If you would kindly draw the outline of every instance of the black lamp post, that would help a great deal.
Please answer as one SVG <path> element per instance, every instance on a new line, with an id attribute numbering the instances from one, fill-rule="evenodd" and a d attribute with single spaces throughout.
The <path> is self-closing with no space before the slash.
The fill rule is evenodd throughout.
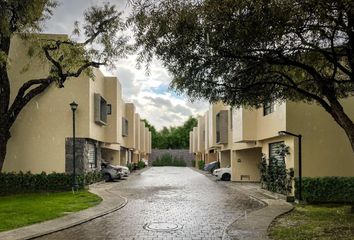
<path id="1" fill-rule="evenodd" d="M 76 150 L 75 148 L 76 144 L 75 127 L 75 113 L 77 109 L 78 105 L 75 101 L 70 104 L 70 106 L 72 111 L 73 121 L 73 169 L 72 184 L 72 188 L 74 191 L 78 189 L 78 184 L 76 178 Z"/>
<path id="2" fill-rule="evenodd" d="M 302 201 L 302 135 L 300 134 L 298 135 L 290 132 L 284 131 L 280 131 L 279 130 L 278 135 L 282 136 L 287 135 L 293 136 L 298 138 L 298 142 L 299 160 L 298 164 L 299 182 L 299 200 Z"/>

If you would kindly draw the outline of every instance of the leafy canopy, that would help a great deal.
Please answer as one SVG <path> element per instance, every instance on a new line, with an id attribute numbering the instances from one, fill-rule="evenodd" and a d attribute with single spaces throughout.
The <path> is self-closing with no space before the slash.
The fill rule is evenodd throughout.
<path id="1" fill-rule="evenodd" d="M 152 148 L 163 149 L 189 149 L 189 133 L 193 128 L 193 127 L 197 126 L 197 121 L 194 117 L 190 117 L 182 126 L 174 127 L 169 128 L 165 127 L 160 131 L 156 131 L 155 127 L 150 124 L 147 120 L 144 119 L 146 127 L 148 127 L 152 134 Z"/>
<path id="2" fill-rule="evenodd" d="M 155 54 L 173 75 L 172 88 L 193 98 L 205 98 L 213 102 L 220 100 L 228 104 L 239 106 L 246 105 L 258 107 L 262 103 L 273 100 L 316 101 L 329 110 L 331 100 L 354 95 L 354 79 L 353 75 L 354 61 L 354 4 L 352 0 L 286 0 L 282 1 L 272 0 L 203 0 L 199 1 L 171 0 L 158 1 L 150 0 L 135 0 L 133 4 L 133 14 L 130 20 L 133 23 L 137 46 L 140 46 L 140 60 L 149 62 Z"/>

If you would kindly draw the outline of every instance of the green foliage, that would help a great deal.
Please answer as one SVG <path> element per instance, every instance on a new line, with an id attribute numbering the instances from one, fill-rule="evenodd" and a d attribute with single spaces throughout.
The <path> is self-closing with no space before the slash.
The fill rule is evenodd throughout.
<path id="1" fill-rule="evenodd" d="M 39 192 L 44 191 L 48 192 L 59 191 L 64 191 L 71 190 L 72 186 L 72 174 L 62 173 L 55 173 L 55 172 L 48 174 L 44 172 L 37 174 L 18 172 L 20 173 L 0 173 L 0 195 L 12 194 L 16 193 Z M 83 188 L 87 185 L 97 182 L 102 181 L 103 179 L 101 172 L 96 171 L 92 172 L 89 172 L 85 174 L 78 174 L 77 177 L 79 188 Z"/>
<path id="2" fill-rule="evenodd" d="M 145 166 L 145 162 L 140 160 L 137 165 L 138 169 L 142 169 L 145 168 L 146 164 Z"/>
<path id="3" fill-rule="evenodd" d="M 297 205 L 294 210 L 287 214 L 280 216 L 274 220 L 269 229 L 269 233 L 270 239 L 277 240 L 339 240 L 339 239 L 344 240 L 354 239 L 354 214 L 350 214 L 350 206 L 334 204 L 318 204 L 314 205 Z"/>
<path id="4" fill-rule="evenodd" d="M 261 173 L 261 186 L 266 189 L 270 191 L 279 193 L 288 195 L 287 194 L 291 192 L 292 188 L 293 173 L 293 169 L 286 169 L 285 160 L 280 161 L 275 158 L 269 158 L 267 162 L 267 160 L 263 154 L 259 168 Z"/>
<path id="5" fill-rule="evenodd" d="M 198 1 L 188 0 L 163 1 L 141 0 L 133 0 L 133 13 L 130 20 L 134 25 L 133 29 L 141 62 L 151 62 L 155 55 L 170 72 L 173 78 L 171 88 L 194 99 L 206 99 L 211 102 L 221 101 L 231 106 L 260 108 L 265 102 L 281 102 L 286 100 L 297 102 L 316 103 L 322 106 L 347 133 L 354 152 L 354 123 L 343 109 L 339 100 L 354 95 L 354 50 L 353 46 L 354 36 L 352 32 L 353 20 L 353 0 L 295 0 L 291 1 L 265 0 L 244 1 L 240 0 L 225 1 L 207 0 Z"/>
<path id="6" fill-rule="evenodd" d="M 189 148 L 189 133 L 193 128 L 193 127 L 197 126 L 197 118 L 190 117 L 182 126 L 176 127 L 169 127 L 171 128 L 164 127 L 161 131 L 157 132 L 156 129 L 145 120 L 146 125 L 150 130 L 152 134 L 152 148 L 159 149 L 185 149 Z"/>
<path id="7" fill-rule="evenodd" d="M 32 193 L 20 194 L 0 197 L 0 232 L 48 220 L 62 216 L 69 212 L 76 212 L 96 205 L 101 202 L 102 198 L 87 191 L 79 191 L 74 194 L 71 192 Z"/>
<path id="8" fill-rule="evenodd" d="M 258 107 L 265 102 L 272 100 L 318 101 L 326 93 L 322 85 L 329 81 L 333 84 L 331 90 L 339 97 L 346 97 L 354 93 L 352 74 L 353 69 L 349 64 L 353 51 L 350 43 L 354 38 L 347 29 L 351 25 L 344 19 L 351 19 L 353 12 L 352 0 L 327 0 L 323 1 L 309 0 L 280 1 L 275 0 L 265 1 L 261 0 L 247 1 L 218 1 L 208 0 L 200 1 L 184 0 L 168 1 L 135 0 L 131 21 L 134 25 L 134 32 L 140 52 L 141 61 L 151 61 L 154 54 L 160 59 L 173 75 L 172 88 L 193 98 L 205 98 L 214 102 L 220 100 L 228 104 L 239 106 L 245 105 Z M 338 81 L 344 81 L 340 84 L 334 84 Z"/>
<path id="9" fill-rule="evenodd" d="M 128 163 L 127 166 L 130 172 L 132 171 L 134 167 L 133 163 Z"/>
<path id="10" fill-rule="evenodd" d="M 204 170 L 205 162 L 206 161 L 200 160 L 198 162 L 198 167 L 200 170 Z"/>
<path id="11" fill-rule="evenodd" d="M 263 153 L 262 157 L 261 162 L 259 166 L 259 168 L 261 175 L 261 187 L 266 189 L 267 188 L 268 178 L 268 166 L 266 157 Z"/>
<path id="12" fill-rule="evenodd" d="M 193 167 L 196 167 L 196 160 L 192 159 L 194 160 L 191 160 L 191 163 Z"/>
<path id="13" fill-rule="evenodd" d="M 302 196 L 304 200 L 310 203 L 349 203 L 354 204 L 354 177 L 328 177 L 310 178 L 306 177 L 302 179 Z M 296 195 L 298 195 L 298 178 L 295 183 Z"/>
<path id="14" fill-rule="evenodd" d="M 164 154 L 161 158 L 157 158 L 152 164 L 154 166 L 177 166 L 184 167 L 186 166 L 186 162 L 182 159 L 179 159 L 169 154 Z"/>

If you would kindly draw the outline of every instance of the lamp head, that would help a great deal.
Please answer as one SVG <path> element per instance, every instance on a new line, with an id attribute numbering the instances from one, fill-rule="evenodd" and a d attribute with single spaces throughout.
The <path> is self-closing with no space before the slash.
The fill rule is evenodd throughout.
<path id="1" fill-rule="evenodd" d="M 72 103 L 70 103 L 71 110 L 74 111 L 77 109 L 78 105 L 74 100 Z"/>
<path id="2" fill-rule="evenodd" d="M 286 134 L 286 132 L 284 131 L 279 131 L 278 134 L 280 136 L 285 136 Z"/>

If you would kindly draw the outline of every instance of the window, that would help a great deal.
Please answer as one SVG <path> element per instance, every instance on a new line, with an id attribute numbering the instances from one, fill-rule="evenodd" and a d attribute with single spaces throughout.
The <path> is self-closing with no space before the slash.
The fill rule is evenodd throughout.
<path id="1" fill-rule="evenodd" d="M 279 154 L 279 152 L 281 148 L 281 146 L 285 143 L 282 141 L 280 142 L 270 143 L 269 146 L 269 155 L 270 159 L 271 157 L 277 160 L 278 161 L 283 161 L 285 160 L 284 157 Z"/>
<path id="2" fill-rule="evenodd" d="M 216 116 L 216 143 L 219 143 L 220 141 L 220 114 L 219 112 Z"/>
<path id="3" fill-rule="evenodd" d="M 275 109 L 274 104 L 273 102 L 268 102 L 264 104 L 263 105 L 263 115 L 265 116 L 273 112 L 274 112 Z"/>
<path id="4" fill-rule="evenodd" d="M 92 169 L 93 169 L 97 168 L 97 148 L 95 144 L 88 144 L 88 160 L 89 168 Z"/>
<path id="5" fill-rule="evenodd" d="M 219 144 L 226 144 L 228 141 L 228 110 L 221 110 L 216 116 L 216 143 Z"/>
<path id="6" fill-rule="evenodd" d="M 107 104 L 107 115 L 111 115 L 112 113 L 112 105 L 111 104 Z"/>
<path id="7" fill-rule="evenodd" d="M 106 125 L 107 123 L 107 103 L 105 99 L 99 94 L 94 94 L 95 100 L 94 104 L 95 112 L 95 122 L 98 124 L 102 125 Z"/>
<path id="8" fill-rule="evenodd" d="M 128 136 L 128 121 L 127 119 L 123 117 L 122 120 L 122 136 L 124 137 Z"/>

